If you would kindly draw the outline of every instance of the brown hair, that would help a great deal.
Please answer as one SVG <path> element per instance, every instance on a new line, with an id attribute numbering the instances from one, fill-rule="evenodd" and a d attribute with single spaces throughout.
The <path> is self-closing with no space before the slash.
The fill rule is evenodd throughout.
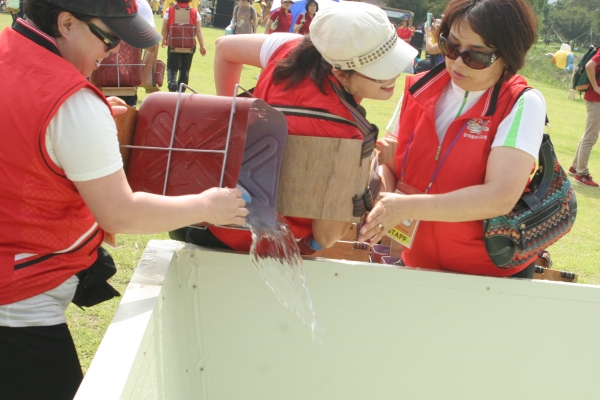
<path id="1" fill-rule="evenodd" d="M 292 51 L 288 57 L 280 60 L 273 73 L 273 81 L 277 84 L 285 81 L 285 88 L 286 90 L 297 86 L 308 76 L 312 82 L 316 84 L 322 93 L 326 95 L 325 86 L 328 80 L 328 75 L 331 74 L 332 66 L 324 60 L 321 54 L 316 48 L 312 42 L 309 35 L 305 35 L 300 44 Z M 342 71 L 349 77 L 353 73 L 350 71 Z"/>
<path id="2" fill-rule="evenodd" d="M 463 22 L 469 23 L 471 29 L 481 37 L 486 45 L 498 49 L 506 66 L 506 70 L 499 82 L 506 80 L 516 74 L 524 65 L 527 53 L 536 40 L 537 30 L 536 18 L 534 12 L 525 0 L 451 0 L 445 9 L 438 35 L 443 35 L 447 38 L 451 28 Z"/>

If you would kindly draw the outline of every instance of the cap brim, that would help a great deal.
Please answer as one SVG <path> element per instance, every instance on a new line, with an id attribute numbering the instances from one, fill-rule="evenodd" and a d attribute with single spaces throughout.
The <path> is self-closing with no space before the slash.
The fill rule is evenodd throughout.
<path id="1" fill-rule="evenodd" d="M 145 19 L 138 14 L 130 17 L 122 17 L 118 18 L 114 17 L 99 17 L 105 25 L 106 25 L 120 38 L 125 42 L 130 45 L 137 48 L 148 48 L 153 46 L 161 41 L 162 37 L 155 28 L 148 24 Z"/>
<path id="2" fill-rule="evenodd" d="M 383 80 L 392 79 L 400 75 L 410 63 L 413 63 L 418 51 L 402 39 L 398 39 L 395 46 L 386 54 L 375 62 L 357 70 L 362 74 L 374 79 Z"/>

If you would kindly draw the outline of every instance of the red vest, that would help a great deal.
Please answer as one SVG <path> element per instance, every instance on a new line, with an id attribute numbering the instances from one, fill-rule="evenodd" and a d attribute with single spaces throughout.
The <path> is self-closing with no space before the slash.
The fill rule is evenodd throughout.
<path id="1" fill-rule="evenodd" d="M 272 56 L 268 64 L 262 72 L 258 83 L 253 93 L 257 97 L 274 106 L 292 106 L 321 109 L 352 121 L 353 117 L 347 107 L 342 103 L 328 83 L 325 86 L 326 95 L 308 78 L 298 85 L 289 89 L 285 89 L 286 82 L 274 83 L 272 77 L 275 68 L 279 60 L 288 57 L 302 39 L 288 41 L 278 48 Z M 364 139 L 358 129 L 341 123 L 304 117 L 286 116 L 289 135 L 299 135 L 354 139 Z M 249 251 L 251 243 L 251 236 L 249 232 L 237 230 L 211 227 L 211 232 L 220 240 L 235 250 Z M 286 221 L 290 226 L 296 238 L 302 238 L 312 232 L 312 219 L 286 217 Z M 332 82 L 337 83 L 336 79 L 331 76 Z"/>
<path id="2" fill-rule="evenodd" d="M 463 188 L 484 183 L 487 161 L 499 124 L 510 112 L 518 97 L 527 86 L 526 80 L 518 75 L 498 87 L 491 87 L 471 109 L 451 123 L 443 140 L 439 160 L 441 161 L 455 137 L 460 136 L 446 158 L 428 194 L 446 193 Z M 399 125 L 398 145 L 396 155 L 396 175 L 399 180 L 410 136 L 415 132 L 406 161 L 404 181 L 421 192 L 425 191 L 439 162 L 435 162 L 438 143 L 434 115 L 435 104 L 451 79 L 443 63 L 427 74 L 407 77 Z M 462 273 L 495 276 L 513 275 L 530 264 L 525 262 L 523 268 L 507 270 L 496 267 L 487 254 L 483 240 L 483 222 L 478 220 L 458 223 L 420 221 L 411 249 L 404 249 L 402 257 L 405 264 L 412 267 L 453 271 Z M 469 130 L 474 126 L 488 128 L 479 133 L 479 129 Z"/>
<path id="3" fill-rule="evenodd" d="M 0 203 L 0 299 L 0 305 L 12 303 L 44 292 L 57 286 L 76 273 L 90 266 L 97 258 L 97 249 L 105 236 L 71 181 L 66 178 L 65 173 L 52 162 L 45 147 L 46 128 L 61 105 L 69 96 L 82 88 L 87 88 L 104 97 L 71 63 L 60 57 L 52 39 L 31 29 L 24 28 L 47 47 L 45 48 L 8 27 L 0 35 L 0 76 L 4 76 L 0 108 L 3 112 L 0 133 L 2 139 L 0 185 L 2 192 Z M 24 23 L 19 21 L 21 30 Z"/>

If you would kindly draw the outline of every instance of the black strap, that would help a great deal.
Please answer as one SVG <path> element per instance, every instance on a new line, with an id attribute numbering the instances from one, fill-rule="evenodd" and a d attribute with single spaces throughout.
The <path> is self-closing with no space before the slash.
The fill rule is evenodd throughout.
<path id="1" fill-rule="evenodd" d="M 62 57 L 57 47 L 51 42 L 45 38 L 39 35 L 34 31 L 22 25 L 25 22 L 20 18 L 13 24 L 12 29 L 44 48 L 61 57 Z"/>
<path id="2" fill-rule="evenodd" d="M 271 107 L 281 112 L 285 115 L 292 116 L 306 117 L 319 119 L 342 123 L 355 127 L 357 126 L 354 122 L 340 116 L 331 113 L 326 110 L 322 109 L 302 107 L 297 106 L 277 105 L 271 105 Z"/>

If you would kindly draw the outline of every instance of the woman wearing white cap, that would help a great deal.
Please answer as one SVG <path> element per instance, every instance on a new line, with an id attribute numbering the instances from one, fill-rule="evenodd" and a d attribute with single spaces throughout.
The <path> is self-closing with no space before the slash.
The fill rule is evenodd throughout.
<path id="1" fill-rule="evenodd" d="M 231 95 L 238 80 L 244 64 L 264 68 L 253 94 L 270 104 L 322 110 L 350 121 L 356 121 L 355 114 L 362 109 L 359 104 L 363 98 L 386 100 L 392 96 L 396 79 L 416 55 L 416 50 L 398 38 L 384 11 L 372 5 L 354 2 L 342 2 L 316 14 L 309 35 L 277 34 L 266 36 L 222 37 L 217 40 L 214 66 L 217 95 Z M 303 116 L 286 115 L 290 135 L 301 135 L 364 140 L 363 134 L 354 122 L 339 122 Z M 296 237 L 303 238 L 313 235 L 317 247 L 330 247 L 348 231 L 349 224 L 330 221 L 287 218 Z M 251 244 L 250 233 L 212 228 L 213 234 L 228 246 L 237 250 L 248 250 Z M 378 129 L 368 123 L 369 129 L 374 130 Z"/>
<path id="2" fill-rule="evenodd" d="M 536 255 L 519 266 L 506 269 L 498 268 L 492 261 L 484 245 L 482 220 L 508 214 L 522 195 L 539 152 L 545 123 L 546 109 L 544 98 L 539 91 L 529 88 L 525 79 L 515 74 L 524 65 L 527 52 L 536 40 L 536 17 L 526 0 L 453 0 L 447 5 L 438 33 L 438 42 L 446 61 L 427 73 L 407 78 L 399 119 L 393 125 L 393 133 L 397 138 L 397 148 L 390 167 L 383 166 L 387 190 L 405 194 L 386 193 L 379 199 L 361 230 L 362 240 L 377 241 L 391 228 L 406 222 L 419 221 L 411 246 L 403 250 L 402 261 L 407 266 L 493 276 L 532 277 Z"/>

